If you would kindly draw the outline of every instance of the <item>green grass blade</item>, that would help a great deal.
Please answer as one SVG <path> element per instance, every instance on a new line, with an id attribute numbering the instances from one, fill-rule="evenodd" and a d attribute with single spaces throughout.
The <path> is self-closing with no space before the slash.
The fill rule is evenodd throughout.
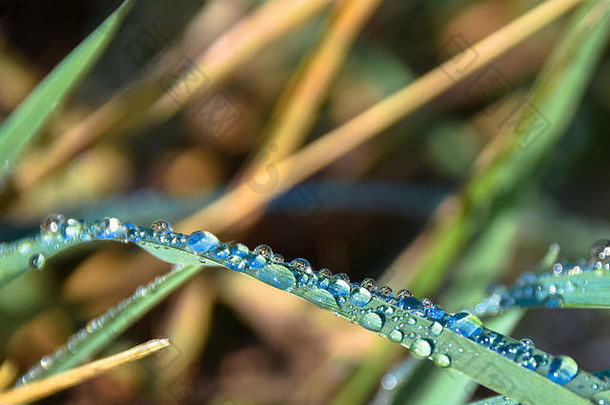
<path id="1" fill-rule="evenodd" d="M 217 265 L 234 270 L 306 300 L 383 336 L 398 344 L 411 349 L 412 353 L 454 370 L 497 392 L 528 403 L 586 404 L 601 391 L 610 389 L 610 383 L 581 370 L 571 373 L 569 379 L 560 384 L 549 379 L 552 365 L 571 363 L 547 354 L 532 346 L 485 329 L 474 316 L 447 314 L 430 304 L 425 304 L 403 292 L 396 299 L 387 287 L 376 289 L 372 283 L 351 284 L 345 276 L 331 274 L 328 270 L 313 271 L 305 259 L 296 259 L 288 263 L 264 244 L 251 251 L 243 244 L 220 243 L 216 237 L 208 233 L 197 232 L 189 236 L 173 232 L 167 222 L 156 222 L 150 229 L 108 218 L 92 223 L 82 223 L 79 232 L 68 232 L 70 220 L 59 217 L 44 224 L 42 238 L 51 244 L 69 234 L 71 239 L 79 239 L 83 242 L 106 240 L 136 243 L 161 259 L 182 265 L 187 264 L 186 270 L 175 270 L 168 276 L 138 289 L 133 297 L 123 304 L 103 316 L 92 321 L 72 339 L 72 351 L 70 345 L 59 349 L 56 354 L 45 359 L 24 378 L 28 381 L 76 364 L 79 360 L 94 354 L 140 316 L 198 270 L 197 265 Z M 524 365 L 535 366 L 532 370 Z"/>
<path id="2" fill-rule="evenodd" d="M 19 153 L 41 128 L 57 106 L 81 80 L 101 55 L 113 37 L 124 18 L 131 8 L 132 2 L 127 0 L 61 62 L 33 91 L 3 123 L 0 129 L 0 177 L 4 176 Z"/>

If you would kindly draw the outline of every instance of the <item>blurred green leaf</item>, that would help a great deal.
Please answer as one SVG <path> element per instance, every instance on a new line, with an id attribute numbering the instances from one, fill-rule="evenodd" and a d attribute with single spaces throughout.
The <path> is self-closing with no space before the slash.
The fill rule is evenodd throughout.
<path id="1" fill-rule="evenodd" d="M 0 177 L 5 176 L 14 160 L 26 145 L 42 127 L 56 108 L 89 71 L 108 45 L 133 4 L 131 0 L 127 0 L 65 58 L 33 91 L 3 123 L 0 129 Z"/>

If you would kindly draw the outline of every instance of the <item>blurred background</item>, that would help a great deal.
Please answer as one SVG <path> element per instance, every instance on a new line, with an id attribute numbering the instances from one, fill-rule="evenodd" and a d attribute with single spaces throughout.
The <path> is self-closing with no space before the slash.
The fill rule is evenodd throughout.
<path id="1" fill-rule="evenodd" d="M 259 166 L 268 171 L 249 180 L 253 191 L 262 195 L 276 188 L 276 163 L 324 135 L 540 3 L 534 0 L 372 1 L 365 11 L 345 2 L 312 1 L 289 18 L 272 7 L 287 9 L 291 1 L 217 0 L 138 1 L 100 61 L 20 159 L 0 197 L 2 242 L 36 233 L 41 219 L 53 211 L 87 219 L 113 216 L 145 225 L 160 218 L 177 223 L 211 204 Z M 510 283 L 541 260 L 551 243 L 560 243 L 564 259 L 588 258 L 592 243 L 610 235 L 607 116 L 610 112 L 610 54 L 607 47 L 598 65 L 590 66 L 584 93 L 560 95 L 578 103 L 565 128 L 545 116 L 527 96 L 570 20 L 567 16 L 548 26 L 483 70 L 380 133 L 375 139 L 348 152 L 301 183 L 235 221 L 233 209 L 217 210 L 211 223 L 196 223 L 196 228 L 214 230 L 221 239 L 240 241 L 252 247 L 265 242 L 287 258 L 306 257 L 314 267 L 347 273 L 355 282 L 367 277 L 384 279 L 396 290 L 408 287 L 455 312 L 477 302 L 490 282 Z M 258 403 L 263 404 L 392 403 L 378 395 L 384 373 L 407 357 L 408 350 L 391 347 L 381 338 L 298 299 L 231 272 L 214 269 L 204 271 L 142 319 L 107 350 L 109 354 L 154 337 L 169 336 L 175 344 L 165 353 L 124 367 L 42 401 L 46 404 Z M 51 261 L 43 272 L 22 276 L 0 292 L 0 358 L 22 372 L 63 343 L 75 330 L 170 267 L 129 246 L 101 245 L 76 250 Z M 120 4 L 116 1 L 62 1 L 4 0 L 0 2 L 0 117 L 5 118 L 49 71 Z M 601 310 L 529 310 L 511 336 L 532 338 L 543 351 L 570 354 L 589 372 L 609 368 L 610 329 Z M 515 162 L 499 166 L 501 176 L 514 178 L 509 186 L 471 188 L 474 180 L 493 165 L 498 144 L 512 141 Z M 402 396 L 404 403 L 419 403 L 417 387 L 426 385 L 424 370 Z M 513 126 L 523 107 L 537 122 L 526 130 Z M 308 83 L 292 119 L 306 122 L 286 121 L 301 83 Z M 457 385 L 466 398 L 491 394 L 484 389 Z M 168 86 L 183 69 L 196 67 L 178 87 Z M 304 95 L 319 94 L 311 109 L 299 111 L 309 100 Z M 247 210 L 252 201 L 245 199 L 228 208 Z M 147 113 L 148 106 L 164 96 L 165 104 Z M 236 38 L 259 45 L 238 48 Z M 266 7 L 267 13 L 253 23 L 250 19 Z M 479 55 L 465 53 L 464 66 Z"/>

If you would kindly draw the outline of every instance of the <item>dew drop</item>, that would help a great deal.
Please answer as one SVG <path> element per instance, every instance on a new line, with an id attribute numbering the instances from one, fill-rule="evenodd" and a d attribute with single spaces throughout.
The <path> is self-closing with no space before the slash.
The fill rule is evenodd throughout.
<path id="1" fill-rule="evenodd" d="M 247 259 L 247 263 L 250 268 L 259 268 L 265 265 L 267 261 L 265 257 L 261 254 L 250 254 Z"/>
<path id="2" fill-rule="evenodd" d="M 53 363 L 51 357 L 50 357 L 46 356 L 48 357 L 43 357 L 40 361 L 40 366 L 44 369 L 48 369 L 52 364 Z"/>
<path id="3" fill-rule="evenodd" d="M 451 358 L 446 354 L 440 354 L 440 355 L 434 358 L 434 360 L 435 364 L 441 367 L 445 368 L 450 366 L 451 364 Z"/>
<path id="4" fill-rule="evenodd" d="M 150 226 L 151 229 L 156 233 L 163 234 L 167 234 L 172 232 L 172 229 L 170 223 L 166 221 L 162 220 L 158 220 L 153 222 Z"/>
<path id="5" fill-rule="evenodd" d="M 313 272 L 310 263 L 306 259 L 298 258 L 293 260 L 288 264 L 291 266 L 295 268 L 300 271 L 310 274 L 314 273 Z"/>
<path id="6" fill-rule="evenodd" d="M 292 288 L 296 285 L 296 280 L 294 275 L 289 269 L 282 265 L 276 264 L 270 264 L 264 267 L 263 267 L 258 270 L 258 278 L 265 283 L 280 289 L 285 290 Z"/>
<path id="7" fill-rule="evenodd" d="M 241 243 L 237 243 L 231 247 L 231 251 L 232 255 L 238 256 L 244 258 L 242 257 L 246 257 L 249 253 L 249 249 L 246 245 Z"/>
<path id="8" fill-rule="evenodd" d="M 197 231 L 188 236 L 187 241 L 187 248 L 192 251 L 199 254 L 207 252 L 214 249 L 218 247 L 219 241 L 217 237 L 211 233 L 206 231 L 202 232 L 201 231 Z"/>
<path id="9" fill-rule="evenodd" d="M 451 330 L 459 334 L 468 338 L 472 337 L 481 333 L 482 331 L 482 323 L 479 318 L 472 314 L 468 312 L 461 312 L 454 315 L 448 322 L 447 326 Z"/>
<path id="10" fill-rule="evenodd" d="M 335 311 L 339 310 L 339 306 L 338 306 L 336 301 L 332 294 L 327 291 L 323 289 L 317 288 L 312 289 L 304 292 L 303 295 L 304 298 L 320 307 L 330 310 Z"/>
<path id="11" fill-rule="evenodd" d="M 121 221 L 116 218 L 106 218 L 97 222 L 95 226 L 95 236 L 100 239 L 112 239 L 119 238 L 125 235 L 127 230 L 125 228 L 122 224 Z"/>
<path id="12" fill-rule="evenodd" d="M 360 284 L 360 286 L 372 292 L 376 290 L 377 286 L 375 280 L 371 278 L 365 278 Z"/>
<path id="13" fill-rule="evenodd" d="M 407 310 L 422 310 L 425 308 L 424 307 L 421 301 L 420 301 L 416 298 L 411 296 L 407 296 L 403 298 L 402 298 L 397 302 L 397 306 L 402 309 Z"/>
<path id="14" fill-rule="evenodd" d="M 393 329 L 388 335 L 388 337 L 391 341 L 396 342 L 402 342 L 404 336 L 403 332 L 397 329 Z"/>
<path id="15" fill-rule="evenodd" d="M 433 351 L 433 347 L 432 343 L 428 340 L 424 339 L 417 339 L 412 343 L 411 350 L 415 355 L 421 358 L 425 358 L 431 355 Z"/>
<path id="16" fill-rule="evenodd" d="M 338 297 L 344 297 L 348 295 L 350 290 L 350 287 L 347 281 L 346 281 L 338 274 L 334 276 L 327 289 L 333 296 Z"/>
<path id="17" fill-rule="evenodd" d="M 30 257 L 30 266 L 35 269 L 40 270 L 42 269 L 44 265 L 46 260 L 45 256 L 41 253 L 34 255 Z"/>
<path id="18" fill-rule="evenodd" d="M 367 312 L 358 322 L 365 328 L 372 331 L 380 331 L 382 328 L 384 323 L 383 316 L 374 312 Z"/>
<path id="19" fill-rule="evenodd" d="M 227 265 L 230 269 L 241 272 L 245 270 L 246 261 L 240 256 L 236 255 L 231 255 L 227 260 Z"/>
<path id="20" fill-rule="evenodd" d="M 41 222 L 40 227 L 41 234 L 56 234 L 61 232 L 66 219 L 66 218 L 63 214 L 55 213 L 49 215 Z"/>
<path id="21" fill-rule="evenodd" d="M 271 247 L 267 245 L 263 244 L 256 246 L 254 250 L 253 251 L 254 254 L 262 255 L 265 259 L 269 259 L 273 256 L 273 252 Z"/>
<path id="22" fill-rule="evenodd" d="M 442 332 L 443 331 L 443 327 L 439 322 L 435 321 L 429 326 L 429 331 L 431 335 L 435 336 L 439 336 Z"/>
<path id="23" fill-rule="evenodd" d="M 351 303 L 358 307 L 363 307 L 367 305 L 371 301 L 372 297 L 370 291 L 363 287 L 357 287 L 352 290 L 350 294 L 349 299 Z"/>
<path id="24" fill-rule="evenodd" d="M 389 298 L 393 297 L 393 291 L 391 287 L 387 286 L 382 286 L 378 291 L 379 295 L 383 296 L 381 297 Z"/>
<path id="25" fill-rule="evenodd" d="M 83 223 L 77 219 L 69 218 L 66 222 L 64 233 L 65 233 L 66 238 L 75 238 L 82 234 L 81 233 L 83 228 Z"/>
<path id="26" fill-rule="evenodd" d="M 410 316 L 411 317 L 408 317 L 406 321 L 408 325 L 412 326 L 416 324 L 417 322 L 415 318 Z"/>
<path id="27" fill-rule="evenodd" d="M 412 294 L 409 290 L 405 289 L 401 289 L 396 293 L 395 298 L 400 300 L 401 299 L 405 297 L 411 297 L 412 295 Z"/>
<path id="28" fill-rule="evenodd" d="M 575 377 L 578 372 L 578 365 L 571 357 L 567 356 L 557 356 L 551 363 L 549 367 L 548 375 L 548 379 L 560 385 L 564 385 L 571 381 Z"/>

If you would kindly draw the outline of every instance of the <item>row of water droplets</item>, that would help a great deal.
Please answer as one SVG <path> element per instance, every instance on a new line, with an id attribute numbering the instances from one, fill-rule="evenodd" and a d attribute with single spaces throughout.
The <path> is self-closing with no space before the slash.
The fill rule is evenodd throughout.
<path id="1" fill-rule="evenodd" d="M 449 367 L 452 362 L 450 352 L 462 353 L 463 349 L 454 348 L 439 337 L 447 329 L 502 355 L 531 370 L 550 364 L 547 376 L 551 381 L 563 385 L 572 380 L 578 372 L 578 366 L 570 357 L 561 356 L 552 359 L 535 348 L 530 340 L 517 341 L 486 329 L 475 315 L 468 312 L 448 313 L 427 299 L 417 299 L 407 290 L 401 290 L 395 293 L 389 286 L 378 286 L 374 280 L 368 278 L 359 283 L 351 282 L 345 273 L 333 274 L 327 269 L 314 270 L 306 259 L 297 258 L 289 262 L 266 245 L 260 245 L 252 250 L 240 243 L 222 243 L 212 233 L 198 231 L 188 235 L 174 232 L 168 222 L 156 221 L 148 228 L 122 222 L 115 218 L 106 218 L 90 224 L 56 214 L 43 221 L 41 228 L 42 236 L 56 243 L 58 239 L 83 241 L 110 240 L 143 244 L 151 244 L 182 251 L 186 254 L 197 256 L 202 263 L 211 261 L 233 270 L 252 276 L 269 285 L 296 295 L 379 334 L 408 347 L 418 357 L 431 359 L 440 367 Z M 93 320 L 71 338 L 67 345 L 58 350 L 51 356 L 44 358 L 21 379 L 22 384 L 38 378 L 56 362 L 61 362 L 69 352 L 76 352 L 79 346 L 90 334 L 103 329 L 109 320 L 113 319 L 132 303 L 142 298 L 166 281 L 168 275 L 156 278 L 149 286 L 139 286 L 134 295 L 118 304 L 103 315 Z"/>
<path id="2" fill-rule="evenodd" d="M 494 315 L 505 310 L 516 306 L 521 307 L 543 306 L 549 308 L 561 307 L 564 303 L 564 295 L 576 292 L 581 294 L 586 293 L 587 285 L 587 280 L 577 280 L 578 276 L 584 274 L 592 274 L 603 275 L 610 271 L 610 240 L 601 240 L 592 245 L 590 258 L 587 260 L 583 259 L 576 263 L 570 263 L 565 261 L 553 263 L 549 272 L 538 274 L 526 272 L 511 287 L 499 286 L 494 286 L 489 295 L 479 304 L 475 308 L 474 312 L 478 315 Z"/>

